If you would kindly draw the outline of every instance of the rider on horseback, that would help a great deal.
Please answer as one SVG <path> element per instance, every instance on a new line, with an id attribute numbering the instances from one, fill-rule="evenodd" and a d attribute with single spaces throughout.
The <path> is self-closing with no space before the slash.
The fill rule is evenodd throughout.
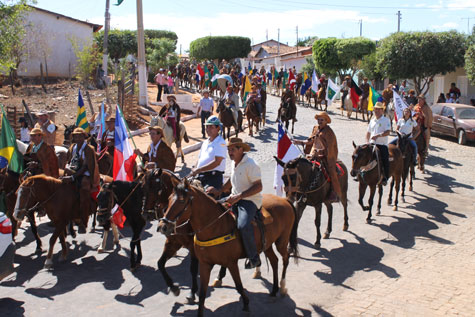
<path id="1" fill-rule="evenodd" d="M 421 94 L 418 97 L 418 103 L 414 109 L 416 113 L 416 119 L 421 129 L 420 133 L 422 133 L 424 137 L 425 143 L 425 147 L 424 151 L 426 157 L 427 156 L 429 147 L 430 135 L 433 120 L 433 116 L 431 108 L 427 105 L 426 101 L 425 96 Z"/>
<path id="2" fill-rule="evenodd" d="M 396 131 L 400 132 L 404 136 L 408 136 L 409 143 L 413 149 L 413 164 L 417 167 L 417 146 L 412 136 L 414 129 L 418 126 L 416 121 L 412 117 L 410 108 L 404 108 L 403 113 L 404 117 L 398 120 L 397 125 Z M 389 144 L 397 144 L 398 138 L 399 137 L 395 137 Z"/>
<path id="3" fill-rule="evenodd" d="M 113 156 L 114 155 L 115 141 L 114 143 L 115 135 L 115 116 L 111 116 L 104 122 L 106 122 L 107 128 L 103 134 L 101 140 L 99 140 L 101 143 L 101 149 L 105 149 L 107 147 L 109 154 Z"/>
<path id="4" fill-rule="evenodd" d="M 150 126 L 149 130 L 151 142 L 145 154 L 142 153 L 138 148 L 134 150 L 134 153 L 141 157 L 144 163 L 148 162 L 155 163 L 155 168 L 167 169 L 173 172 L 175 168 L 176 163 L 176 159 L 174 154 L 170 147 L 163 141 L 162 143 L 163 131 L 160 127 L 156 126 Z"/>
<path id="5" fill-rule="evenodd" d="M 180 132 L 180 123 L 181 109 L 176 102 L 176 97 L 172 95 L 167 95 L 168 104 L 163 106 L 158 115 L 162 117 L 165 116 L 168 125 L 172 127 L 175 140 L 177 140 L 177 147 L 179 147 L 178 143 Z"/>
<path id="6" fill-rule="evenodd" d="M 225 103 L 229 108 L 232 112 L 233 118 L 234 118 L 235 128 L 237 132 L 238 126 L 238 112 L 237 108 L 239 107 L 239 97 L 233 90 L 233 89 L 232 85 L 228 85 L 226 89 L 227 90 L 224 96 Z"/>
<path id="7" fill-rule="evenodd" d="M 383 167 L 384 175 L 383 179 L 380 183 L 385 186 L 389 177 L 389 161 L 388 140 L 388 136 L 390 133 L 391 125 L 390 121 L 387 117 L 383 115 L 384 106 L 381 102 L 377 102 L 374 106 L 374 116 L 369 123 L 366 138 L 369 143 L 375 144 L 379 151 L 381 155 L 381 159 Z"/>
<path id="8" fill-rule="evenodd" d="M 360 86 L 361 91 L 362 89 L 361 102 L 362 104 L 369 96 L 370 86 L 368 82 L 368 78 L 366 77 L 363 78 L 363 82 Z"/>
<path id="9" fill-rule="evenodd" d="M 251 91 L 248 96 L 246 101 L 246 105 L 249 105 L 250 102 L 253 101 L 256 107 L 259 117 L 260 117 L 262 113 L 261 96 L 256 83 L 254 81 L 251 85 Z"/>
<path id="10" fill-rule="evenodd" d="M 281 98 L 281 103 L 277 113 L 278 113 L 277 120 L 280 120 L 281 112 L 282 108 L 289 108 L 291 115 L 290 117 L 296 122 L 297 122 L 296 115 L 297 108 L 296 107 L 296 103 L 295 96 L 293 92 L 290 88 L 287 87 L 284 93 Z"/>
<path id="11" fill-rule="evenodd" d="M 58 159 L 53 148 L 45 143 L 43 137 L 44 135 L 41 129 L 37 128 L 33 128 L 30 133 L 31 142 L 28 147 L 24 155 L 25 162 L 27 162 L 27 168 L 39 172 L 32 174 L 37 174 L 44 173 L 45 175 L 57 178 L 59 177 Z"/>
<path id="12" fill-rule="evenodd" d="M 314 126 L 311 136 L 305 141 L 295 141 L 296 144 L 305 145 L 305 153 L 309 154 L 312 148 L 314 149 L 308 157 L 312 161 L 321 161 L 325 162 L 326 168 L 330 177 L 333 191 L 330 195 L 329 200 L 335 202 L 342 198 L 342 193 L 336 169 L 336 164 L 338 156 L 338 148 L 336 136 L 333 131 L 328 125 L 332 120 L 326 112 L 323 111 L 315 115 L 318 125 Z"/>

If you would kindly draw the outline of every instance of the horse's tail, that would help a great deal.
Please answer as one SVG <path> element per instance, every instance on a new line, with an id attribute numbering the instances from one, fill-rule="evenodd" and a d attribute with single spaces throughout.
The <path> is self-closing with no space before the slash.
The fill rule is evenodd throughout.
<path id="1" fill-rule="evenodd" d="M 183 137 L 185 142 L 188 143 L 189 143 L 189 138 L 186 131 L 185 132 Z"/>
<path id="2" fill-rule="evenodd" d="M 294 213 L 294 221 L 292 229 L 289 240 L 289 246 L 288 248 L 289 254 L 294 256 L 294 261 L 297 265 L 299 256 L 298 245 L 298 218 L 297 211 L 294 205 L 288 200 L 288 201 L 291 206 Z"/>

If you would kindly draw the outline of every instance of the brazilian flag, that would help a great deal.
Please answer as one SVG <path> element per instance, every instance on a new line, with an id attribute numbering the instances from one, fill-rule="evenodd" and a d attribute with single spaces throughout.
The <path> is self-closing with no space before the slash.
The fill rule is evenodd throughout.
<path id="1" fill-rule="evenodd" d="M 1 104 L 2 110 L 1 130 L 0 135 L 0 169 L 8 166 L 9 170 L 19 173 L 23 172 L 23 155 L 19 151 L 17 147 L 15 134 L 8 120 L 3 108 Z"/>

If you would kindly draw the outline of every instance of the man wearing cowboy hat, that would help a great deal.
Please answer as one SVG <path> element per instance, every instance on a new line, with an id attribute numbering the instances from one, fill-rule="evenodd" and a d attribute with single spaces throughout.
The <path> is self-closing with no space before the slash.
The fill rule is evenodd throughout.
<path id="1" fill-rule="evenodd" d="M 174 138 L 178 141 L 179 130 L 180 128 L 179 126 L 180 122 L 181 110 L 180 106 L 176 103 L 176 97 L 173 95 L 169 95 L 167 96 L 168 104 L 164 105 L 161 109 L 158 116 L 165 117 L 168 125 L 170 125 L 173 129 L 174 134 Z"/>
<path id="2" fill-rule="evenodd" d="M 295 122 L 299 121 L 296 118 L 296 110 L 297 112 L 296 104 L 296 100 L 294 92 L 289 88 L 286 88 L 281 98 L 281 102 L 277 113 L 277 120 L 281 120 L 280 119 L 281 110 L 284 104 L 287 104 L 290 109 L 291 113 L 291 117 Z"/>
<path id="3" fill-rule="evenodd" d="M 382 95 L 382 97 L 384 101 L 383 103 L 384 109 L 385 110 L 387 106 L 393 97 L 393 86 L 392 84 L 388 84 L 387 88 L 383 90 Z"/>
<path id="4" fill-rule="evenodd" d="M 311 136 L 305 141 L 294 141 L 295 144 L 305 145 L 305 154 L 311 153 L 309 157 L 312 160 L 324 160 L 330 178 L 333 191 L 328 199 L 332 202 L 336 202 L 343 197 L 336 169 L 336 163 L 338 159 L 338 148 L 336 136 L 330 126 L 331 120 L 327 112 L 322 111 L 315 115 L 318 125 L 314 126 Z"/>
<path id="5" fill-rule="evenodd" d="M 162 143 L 163 131 L 160 127 L 156 126 L 150 126 L 149 130 L 151 141 L 146 153 L 144 155 L 139 149 L 135 149 L 135 154 L 140 155 L 145 164 L 145 162 L 155 163 L 155 168 L 167 169 L 173 172 L 175 168 L 176 163 L 176 159 L 174 154 L 170 147 L 163 141 Z"/>
<path id="6" fill-rule="evenodd" d="M 203 93 L 203 97 L 200 101 L 199 108 L 198 106 L 197 116 L 201 116 L 201 127 L 202 137 L 204 138 L 206 137 L 205 132 L 205 123 L 212 113 L 213 113 L 214 103 L 213 99 L 209 97 L 209 90 L 204 88 Z"/>
<path id="7" fill-rule="evenodd" d="M 38 128 L 35 128 L 30 131 L 30 136 L 31 142 L 28 147 L 24 155 L 25 162 L 29 170 L 32 171 L 33 175 L 44 173 L 45 175 L 57 178 L 59 177 L 58 159 L 53 148 L 45 143 L 43 138 L 43 134 L 42 130 Z"/>
<path id="8" fill-rule="evenodd" d="M 83 225 L 87 228 L 88 217 L 93 212 L 92 205 L 91 191 L 99 186 L 99 173 L 97 160 L 95 151 L 93 147 L 87 144 L 86 139 L 86 132 L 81 128 L 76 128 L 72 133 L 72 139 L 73 143 L 68 150 L 67 160 L 68 162 L 64 170 L 66 176 L 65 180 L 74 181 L 79 189 L 80 203 L 80 210 L 81 214 L 77 217 L 81 219 Z"/>
<path id="9" fill-rule="evenodd" d="M 389 162 L 388 139 L 388 135 L 390 134 L 391 126 L 391 122 L 387 117 L 383 115 L 384 106 L 381 102 L 377 102 L 374 106 L 374 115 L 369 124 L 366 137 L 367 141 L 368 142 L 376 145 L 380 151 L 384 174 L 383 176 L 382 185 L 385 186 L 389 177 Z"/>
<path id="10" fill-rule="evenodd" d="M 347 75 L 344 79 L 340 90 L 342 94 L 341 99 L 341 108 L 344 109 L 344 102 L 348 94 L 351 87 L 351 77 Z"/>
<path id="11" fill-rule="evenodd" d="M 239 97 L 234 91 L 232 86 L 228 85 L 226 89 L 226 92 L 224 96 L 225 104 L 229 107 L 232 112 L 232 113 L 234 120 L 234 126 L 237 132 L 238 126 L 238 112 L 237 108 L 239 107 Z"/>
<path id="12" fill-rule="evenodd" d="M 202 144 L 199 155 L 196 167 L 190 175 L 193 176 L 198 175 L 198 178 L 201 182 L 204 188 L 211 186 L 219 190 L 223 185 L 223 176 L 226 165 L 226 143 L 220 133 L 222 129 L 222 125 L 218 117 L 214 116 L 210 116 L 205 124 L 208 137 Z"/>
<path id="13" fill-rule="evenodd" d="M 423 133 L 425 144 L 424 154 L 427 156 L 429 147 L 430 138 L 430 134 L 432 126 L 433 118 L 433 114 L 431 108 L 427 105 L 425 96 L 421 94 L 418 97 L 418 104 L 413 108 L 416 113 L 416 120 L 420 127 L 420 133 Z"/>
<path id="14" fill-rule="evenodd" d="M 46 110 L 41 110 L 41 111 L 37 113 L 38 117 L 38 120 L 34 127 L 34 128 L 38 128 L 42 130 L 44 134 L 44 141 L 45 141 L 47 145 L 52 145 L 53 147 L 55 143 L 56 133 L 57 128 L 55 125 L 49 118 L 49 116 Z"/>
<path id="15" fill-rule="evenodd" d="M 262 189 L 261 172 L 260 168 L 252 158 L 248 157 L 247 152 L 250 152 L 250 146 L 239 138 L 231 138 L 227 144 L 229 156 L 233 162 L 231 176 L 230 180 L 224 185 L 223 190 L 219 191 L 213 188 L 209 188 L 208 192 L 218 195 L 230 187 L 232 187 L 230 196 L 226 198 L 226 203 L 232 205 L 233 210 L 237 217 L 237 227 L 240 232 L 244 248 L 248 258 L 245 265 L 245 269 L 260 267 L 261 263 L 256 246 L 253 226 L 251 222 L 262 205 Z"/>
<path id="16" fill-rule="evenodd" d="M 111 115 L 105 122 L 107 127 L 105 131 L 102 136 L 102 139 L 100 140 L 101 144 L 101 149 L 105 149 L 107 146 L 109 154 L 113 156 L 114 154 L 114 150 L 115 142 L 114 144 L 115 136 L 115 116 Z"/>
<path id="17" fill-rule="evenodd" d="M 361 99 L 361 103 L 363 103 L 363 101 L 368 99 L 369 96 L 370 86 L 368 82 L 368 78 L 366 77 L 363 78 L 363 82 L 360 86 L 360 88 L 362 91 Z"/>

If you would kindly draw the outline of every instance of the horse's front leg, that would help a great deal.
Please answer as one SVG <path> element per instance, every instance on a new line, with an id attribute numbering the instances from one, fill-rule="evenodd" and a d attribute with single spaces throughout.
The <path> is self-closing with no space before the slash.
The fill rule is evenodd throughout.
<path id="1" fill-rule="evenodd" d="M 371 185 L 373 186 L 370 186 L 370 194 L 368 202 L 369 205 L 367 211 L 368 209 L 368 214 L 366 220 L 367 223 L 371 223 L 372 219 L 372 208 L 375 194 L 376 190 L 376 186 L 375 185 Z"/>
<path id="2" fill-rule="evenodd" d="M 396 179 L 395 194 L 395 199 L 393 209 L 393 211 L 397 211 L 398 209 L 398 197 L 400 188 L 400 184 L 401 180 L 399 179 L 401 178 L 400 176 Z M 394 180 L 394 177 L 393 178 Z"/>
<path id="3" fill-rule="evenodd" d="M 292 135 L 294 132 L 294 127 L 295 121 L 296 120 L 292 119 Z"/>
<path id="4" fill-rule="evenodd" d="M 415 178 L 415 170 L 414 165 L 411 164 L 410 167 L 409 177 L 410 177 L 409 187 L 408 189 L 409 191 L 413 191 L 413 178 Z"/>
<path id="5" fill-rule="evenodd" d="M 380 215 L 381 213 L 381 204 L 383 193 L 383 187 L 382 185 L 378 185 L 378 193 L 379 195 L 377 209 L 377 215 Z"/>
<path id="6" fill-rule="evenodd" d="M 36 222 L 34 214 L 30 214 L 30 212 L 27 216 L 28 220 L 29 220 L 32 232 L 37 244 L 36 251 L 37 253 L 41 253 L 42 251 L 42 243 L 38 233 Z"/>
<path id="7" fill-rule="evenodd" d="M 166 262 L 183 246 L 181 244 L 175 241 L 169 241 L 175 238 L 170 238 L 166 240 L 162 254 L 157 263 L 158 268 L 168 287 L 168 291 L 171 291 L 177 297 L 180 293 L 179 285 L 174 283 L 172 279 L 167 272 L 165 266 Z M 191 257 L 192 263 L 194 257 Z M 193 272 L 192 274 L 192 280 L 193 278 Z"/>
<path id="8" fill-rule="evenodd" d="M 228 266 L 228 268 L 230 272 L 235 283 L 236 289 L 241 296 L 243 300 L 243 311 L 248 312 L 249 312 L 249 299 L 244 290 L 240 276 L 239 269 L 236 261 Z M 201 298 L 201 293 L 200 296 Z"/>
<path id="9" fill-rule="evenodd" d="M 369 206 L 365 206 L 363 201 L 367 187 L 368 186 L 361 181 L 359 183 L 359 195 L 358 202 L 364 211 L 368 210 L 370 208 Z"/>
<path id="10" fill-rule="evenodd" d="M 60 242 L 62 246 L 62 255 L 59 260 L 61 262 L 62 262 L 66 261 L 68 252 L 68 248 L 65 239 L 65 230 L 63 230 L 60 234 L 59 236 Z"/>
<path id="11" fill-rule="evenodd" d="M 388 198 L 387 203 L 389 205 L 393 204 L 392 203 L 392 197 L 393 189 L 395 182 L 394 177 L 392 177 L 390 185 L 390 189 Z"/>
<path id="12" fill-rule="evenodd" d="M 204 314 L 204 310 L 205 306 L 204 306 L 210 275 L 213 265 L 212 265 L 205 263 L 200 263 L 199 267 L 200 277 L 200 284 L 199 301 L 198 316 L 203 316 Z M 242 289 L 242 284 L 241 287 Z"/>
<path id="13" fill-rule="evenodd" d="M 99 253 L 103 253 L 106 247 L 106 243 L 109 232 L 109 229 L 104 229 L 103 234 L 103 238 L 101 244 L 98 249 L 97 252 Z"/>
<path id="14" fill-rule="evenodd" d="M 322 204 L 320 203 L 314 207 L 315 209 L 315 218 L 314 222 L 316 229 L 316 241 L 314 244 L 314 245 L 316 249 L 320 249 L 321 245 L 320 241 L 321 239 L 320 224 L 321 226 L 321 214 Z"/>
<path id="15" fill-rule="evenodd" d="M 332 231 L 332 222 L 333 208 L 331 203 L 325 203 L 327 211 L 328 216 L 327 229 L 323 238 L 326 239 L 328 239 L 329 238 Z"/>
<path id="16" fill-rule="evenodd" d="M 219 271 L 218 276 L 214 281 L 213 283 L 213 287 L 221 287 L 222 285 L 222 281 L 223 279 L 226 275 L 226 267 L 222 266 L 221 266 Z"/>
<path id="17" fill-rule="evenodd" d="M 248 119 L 248 122 L 249 136 L 251 136 L 252 138 L 253 134 L 253 125 L 251 123 L 251 119 Z"/>
<path id="18" fill-rule="evenodd" d="M 51 269 L 53 264 L 52 258 L 53 254 L 54 246 L 59 235 L 65 230 L 65 226 L 61 226 L 57 225 L 55 228 L 55 230 L 50 238 L 49 243 L 49 248 L 44 266 L 47 269 Z"/>

